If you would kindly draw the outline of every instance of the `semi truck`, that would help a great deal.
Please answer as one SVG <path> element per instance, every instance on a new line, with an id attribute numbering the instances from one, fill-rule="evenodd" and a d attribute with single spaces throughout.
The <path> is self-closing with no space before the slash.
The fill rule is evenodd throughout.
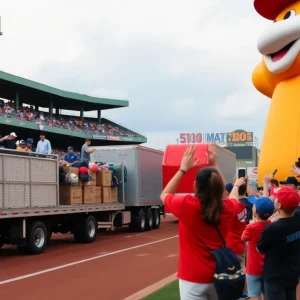
<path id="1" fill-rule="evenodd" d="M 49 244 L 52 233 L 73 233 L 76 241 L 82 243 L 91 243 L 95 241 L 97 232 L 125 225 L 129 226 L 130 230 L 140 232 L 159 228 L 161 215 L 163 211 L 163 205 L 159 197 L 162 189 L 162 175 L 161 168 L 163 152 L 140 146 L 117 146 L 115 147 L 96 147 L 96 151 L 91 156 L 91 162 L 113 163 L 117 168 L 117 174 L 120 180 L 118 187 L 118 198 L 116 203 L 83 204 L 77 205 L 62 205 L 60 201 L 59 168 L 59 161 L 56 155 L 46 155 L 1 149 L 0 154 L 0 248 L 5 244 L 17 245 L 21 253 L 32 254 L 42 254 Z"/>

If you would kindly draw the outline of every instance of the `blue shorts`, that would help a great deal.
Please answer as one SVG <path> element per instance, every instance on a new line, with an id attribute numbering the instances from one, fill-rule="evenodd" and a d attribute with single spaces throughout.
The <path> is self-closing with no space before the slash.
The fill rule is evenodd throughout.
<path id="1" fill-rule="evenodd" d="M 247 285 L 248 295 L 250 297 L 258 297 L 262 295 L 260 294 L 264 294 L 264 287 L 263 278 L 262 276 L 258 276 L 250 275 L 246 274 Z"/>

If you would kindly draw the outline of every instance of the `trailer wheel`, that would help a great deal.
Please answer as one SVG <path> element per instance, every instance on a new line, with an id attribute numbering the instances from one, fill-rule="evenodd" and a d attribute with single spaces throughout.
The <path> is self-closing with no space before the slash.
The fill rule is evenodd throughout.
<path id="1" fill-rule="evenodd" d="M 74 235 L 75 239 L 77 242 L 86 243 L 91 243 L 95 241 L 97 232 L 97 222 L 94 216 L 90 215 L 89 215 L 84 218 L 80 219 L 75 229 Z"/>
<path id="2" fill-rule="evenodd" d="M 154 209 L 153 212 L 153 219 L 154 219 L 153 223 L 153 227 L 154 229 L 158 229 L 160 226 L 160 210 L 158 209 Z"/>
<path id="3" fill-rule="evenodd" d="M 148 230 L 152 230 L 153 228 L 153 212 L 151 208 L 148 208 L 146 215 L 146 229 Z"/>
<path id="4" fill-rule="evenodd" d="M 26 246 L 22 246 L 18 247 L 20 252 L 24 254 L 35 254 L 35 255 L 43 253 L 47 246 L 48 235 L 47 230 L 47 229 L 44 223 L 39 221 L 38 221 L 28 224 L 28 225 L 26 233 Z"/>
<path id="5" fill-rule="evenodd" d="M 140 232 L 141 232 L 145 231 L 146 227 L 146 215 L 143 209 L 139 209 L 141 210 L 136 210 L 136 211 L 132 213 L 132 217 L 131 222 L 129 227 L 131 231 Z"/>

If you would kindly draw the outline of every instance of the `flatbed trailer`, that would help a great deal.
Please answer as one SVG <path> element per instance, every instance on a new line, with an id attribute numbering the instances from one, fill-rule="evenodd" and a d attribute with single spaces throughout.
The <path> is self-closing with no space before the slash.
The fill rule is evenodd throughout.
<path id="1" fill-rule="evenodd" d="M 160 227 L 160 217 L 163 207 L 159 197 L 162 186 L 161 164 L 163 152 L 155 152 L 157 166 L 150 171 L 158 172 L 151 176 L 158 178 L 152 188 L 158 196 L 152 201 L 145 201 L 136 199 L 134 204 L 127 200 L 130 198 L 124 188 L 124 163 L 119 161 L 110 161 L 117 166 L 117 172 L 120 182 L 118 189 L 118 198 L 116 203 L 112 203 L 69 205 L 60 205 L 59 192 L 59 163 L 57 155 L 45 155 L 1 149 L 0 154 L 0 248 L 5 244 L 17 245 L 21 253 L 38 254 L 43 253 L 50 241 L 52 233 L 66 233 L 71 232 L 77 242 L 91 243 L 95 241 L 97 232 L 125 225 L 129 226 L 130 230 L 140 232 L 146 230 L 156 229 Z M 128 186 L 132 186 L 131 179 L 140 176 L 141 163 L 137 162 L 127 167 L 128 173 Z M 97 153 L 108 153 L 112 150 L 107 147 L 97 147 Z M 153 154 L 152 149 L 145 148 L 143 152 L 148 151 L 151 161 L 153 161 Z M 142 148 L 133 148 L 129 146 L 128 151 L 136 151 L 140 152 Z M 140 184 L 144 183 L 144 179 L 138 179 Z M 138 191 L 143 189 L 138 186 L 134 186 Z M 147 161 L 147 153 L 142 158 Z"/>

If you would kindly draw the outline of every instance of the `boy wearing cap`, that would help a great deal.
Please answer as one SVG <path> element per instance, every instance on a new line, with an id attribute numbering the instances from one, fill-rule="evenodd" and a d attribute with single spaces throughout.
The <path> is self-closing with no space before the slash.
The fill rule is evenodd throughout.
<path id="1" fill-rule="evenodd" d="M 274 213 L 274 204 L 270 198 L 266 197 L 262 197 L 258 198 L 254 197 L 249 197 L 249 201 L 253 204 L 253 219 L 252 223 L 247 226 L 243 233 L 241 238 L 243 242 L 248 242 L 247 262 L 246 269 L 246 276 L 248 292 L 249 297 L 254 300 L 261 300 L 261 296 L 263 293 L 263 280 L 264 254 L 258 253 L 256 249 L 258 241 L 261 235 L 265 228 L 271 222 L 267 220 Z"/>
<path id="2" fill-rule="evenodd" d="M 20 140 L 19 144 L 16 150 L 19 151 L 26 151 L 26 145 L 24 140 Z"/>
<path id="3" fill-rule="evenodd" d="M 24 151 L 31 152 L 33 151 L 32 144 L 33 146 L 33 139 L 29 138 L 27 139 L 26 150 Z"/>
<path id="4" fill-rule="evenodd" d="M 275 197 L 275 208 L 278 212 L 280 216 L 279 220 L 268 225 L 263 232 L 261 237 L 257 245 L 257 250 L 261 253 L 265 253 L 264 273 L 263 277 L 266 300 L 296 300 L 296 288 L 299 282 L 300 270 L 300 221 L 299 216 L 294 216 L 294 211 L 298 206 L 300 201 L 300 197 L 296 191 L 289 187 L 283 187 L 272 191 Z"/>

